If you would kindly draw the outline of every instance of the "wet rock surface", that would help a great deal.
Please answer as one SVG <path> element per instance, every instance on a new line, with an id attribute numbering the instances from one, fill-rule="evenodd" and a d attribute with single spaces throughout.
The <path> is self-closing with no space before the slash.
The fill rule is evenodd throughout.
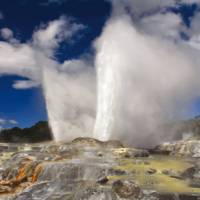
<path id="1" fill-rule="evenodd" d="M 180 158 L 172 156 L 160 155 L 152 155 L 146 150 L 142 150 L 130 148 L 124 148 L 122 144 L 118 141 L 102 142 L 89 138 L 79 138 L 69 143 L 63 144 L 45 143 L 30 145 L 16 145 L 4 144 L 0 145 L 1 153 L 0 160 L 1 164 L 0 169 L 0 200 L 96 200 L 123 200 L 127 199 L 134 200 L 168 200 L 172 199 L 177 200 L 200 200 L 200 160 L 197 158 Z"/>
<path id="2" fill-rule="evenodd" d="M 139 198 L 140 192 L 140 188 L 136 183 L 132 181 L 126 181 L 128 180 L 123 181 L 119 180 L 114 182 L 112 187 L 114 191 L 119 197 L 129 199 L 135 198 Z"/>
<path id="3" fill-rule="evenodd" d="M 200 158 L 200 140 L 190 139 L 188 140 L 182 140 L 174 142 L 167 142 L 162 144 L 158 146 L 154 149 L 153 148 L 152 153 L 160 154 L 163 155 L 163 154 L 179 156 L 189 156 L 195 158 Z"/>

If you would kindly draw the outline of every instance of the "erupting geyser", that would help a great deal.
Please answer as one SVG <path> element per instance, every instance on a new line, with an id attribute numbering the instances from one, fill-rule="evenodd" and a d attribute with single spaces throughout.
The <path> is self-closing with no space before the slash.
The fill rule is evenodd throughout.
<path id="1" fill-rule="evenodd" d="M 93 137 L 104 141 L 109 140 L 112 134 L 114 124 L 116 107 L 117 107 L 117 99 L 119 87 L 118 86 L 119 81 L 118 77 L 119 77 L 118 73 L 119 71 L 117 68 L 119 61 L 117 56 L 113 55 L 113 51 L 115 47 L 111 40 L 108 42 L 107 40 L 103 41 L 101 41 L 101 37 L 98 42 L 96 44 L 97 48 L 100 48 L 96 58 L 96 64 L 98 80 L 97 87 L 98 95 L 97 93 L 98 98 L 97 103 L 97 109 L 96 120 L 94 129 L 94 133 Z M 106 50 L 110 50 L 109 54 Z M 102 40 L 104 40 L 103 37 Z M 102 43 L 104 44 L 99 44 Z"/>
<path id="2" fill-rule="evenodd" d="M 173 0 L 168 1 L 142 0 L 109 0 L 113 5 L 111 16 L 106 23 L 100 36 L 94 41 L 95 55 L 88 52 L 76 59 L 66 60 L 62 63 L 56 60 L 56 51 L 62 41 L 66 44 L 73 45 L 74 40 L 81 37 L 73 37 L 84 29 L 83 25 L 64 17 L 55 20 L 35 31 L 30 41 L 23 43 L 14 38 L 10 38 L 4 41 L 0 41 L 0 74 L 15 74 L 30 79 L 23 81 L 19 81 L 14 84 L 15 89 L 24 89 L 41 86 L 44 92 L 49 122 L 56 141 L 68 141 L 78 137 L 93 137 L 101 140 L 118 139 L 133 145 L 147 146 L 161 141 L 170 139 L 170 135 L 163 135 L 162 125 L 189 115 L 190 107 L 200 95 L 199 88 L 200 84 L 199 34 L 199 14 L 190 19 L 190 27 L 187 26 L 179 14 L 172 12 L 170 8 L 177 5 L 177 1 Z M 183 33 L 188 36 L 188 41 L 182 37 Z M 181 0 L 178 2 L 185 4 L 186 1 Z M 7 55 L 13 58 L 8 60 Z"/>
<path id="3" fill-rule="evenodd" d="M 102 34 L 95 44 L 97 54 L 95 61 L 98 76 L 97 97 L 98 95 L 96 120 L 93 137 L 102 140 L 115 139 L 119 139 L 133 145 L 145 146 L 154 145 L 161 141 L 170 139 L 174 136 L 168 134 L 164 135 L 161 127 L 172 120 L 182 117 L 187 113 L 188 106 L 199 94 L 197 87 L 199 83 L 196 72 L 200 70 L 193 61 L 191 55 L 187 54 L 186 47 L 166 40 L 162 40 L 158 37 L 151 37 L 142 32 L 125 11 L 120 10 L 119 14 L 115 11 L 115 15 L 107 22 Z"/>

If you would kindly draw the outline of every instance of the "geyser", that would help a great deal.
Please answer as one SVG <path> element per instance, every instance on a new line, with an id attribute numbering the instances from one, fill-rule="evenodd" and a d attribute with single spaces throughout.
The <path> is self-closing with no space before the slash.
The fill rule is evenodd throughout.
<path id="1" fill-rule="evenodd" d="M 106 140 L 114 138 L 122 140 L 132 145 L 137 145 L 141 146 L 154 145 L 158 142 L 172 139 L 173 135 L 164 135 L 162 126 L 176 119 L 180 119 L 188 114 L 189 105 L 199 96 L 198 87 L 200 83 L 198 78 L 199 68 L 193 60 L 191 56 L 188 52 L 189 47 L 180 43 L 174 43 L 174 41 L 156 36 L 150 36 L 140 29 L 142 25 L 135 23 L 125 9 L 114 8 L 115 12 L 111 18 L 106 24 L 102 34 L 95 43 L 96 51 L 96 67 L 98 75 L 98 85 L 97 94 L 98 98 L 97 105 L 97 114 L 94 132 L 94 137 L 102 140 Z M 176 20 L 177 24 L 181 21 Z"/>
<path id="2" fill-rule="evenodd" d="M 55 67 L 46 67 L 43 71 L 43 84 L 48 112 L 49 117 L 49 121 L 56 141 L 71 140 L 78 137 L 85 137 L 90 136 L 93 130 L 93 126 L 95 117 L 95 80 L 94 70 L 82 61 L 71 60 L 73 61 L 66 61 L 63 65 Z M 51 83 L 55 83 L 53 84 L 50 86 Z"/>
<path id="3" fill-rule="evenodd" d="M 63 17 L 51 22 L 34 32 L 31 40 L 24 43 L 14 38 L 12 33 L 6 41 L 0 41 L 0 74 L 16 74 L 28 78 L 28 81 L 18 81 L 13 86 L 17 89 L 24 89 L 41 86 L 44 92 L 50 125 L 56 141 L 68 141 L 78 137 L 94 137 L 101 140 L 118 139 L 131 145 L 147 146 L 165 140 L 169 140 L 172 136 L 163 133 L 162 125 L 189 115 L 190 107 L 200 94 L 199 89 L 200 83 L 199 74 L 200 70 L 198 38 L 197 30 L 199 30 L 199 14 L 193 17 L 190 29 L 184 23 L 180 15 L 171 12 L 167 6 L 177 6 L 176 1 L 159 1 L 149 0 L 147 5 L 145 0 L 112 0 L 113 10 L 110 18 L 106 23 L 101 34 L 94 42 L 95 56 L 85 54 L 76 59 L 66 60 L 62 63 L 56 60 L 57 49 L 62 41 L 72 46 L 75 37 L 85 26 Z M 180 36 L 183 32 L 188 35 L 189 39 L 185 40 Z M 8 55 L 13 59 L 8 60 Z"/>
<path id="4" fill-rule="evenodd" d="M 120 64 L 120 61 L 118 56 L 114 54 L 115 42 L 111 40 L 107 39 L 105 41 L 101 41 L 101 37 L 96 43 L 96 48 L 98 49 L 98 53 L 96 58 L 97 80 L 98 80 L 97 87 L 97 97 L 98 95 L 97 103 L 97 107 L 96 120 L 94 130 L 94 138 L 105 141 L 110 139 L 113 129 L 114 122 L 115 118 L 115 112 L 117 108 L 117 99 L 119 87 L 119 82 L 120 84 L 119 78 L 120 74 L 117 74 L 121 71 L 118 68 Z"/>

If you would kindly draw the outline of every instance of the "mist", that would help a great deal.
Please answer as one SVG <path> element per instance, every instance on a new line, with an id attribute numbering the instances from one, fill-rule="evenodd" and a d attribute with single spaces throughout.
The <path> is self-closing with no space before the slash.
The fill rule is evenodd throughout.
<path id="1" fill-rule="evenodd" d="M 159 127 L 175 119 L 180 119 L 189 112 L 189 106 L 199 95 L 198 87 L 199 83 L 198 76 L 199 70 L 198 66 L 193 63 L 192 58 L 176 45 L 153 37 L 149 37 L 135 28 L 134 24 L 129 16 L 123 14 L 123 17 L 112 19 L 106 26 L 102 35 L 97 42 L 97 52 L 96 66 L 99 72 L 98 74 L 99 96 L 97 115 L 101 115 L 99 120 L 97 116 L 95 136 L 100 139 L 105 138 L 105 140 L 116 138 L 132 144 L 141 146 L 146 145 L 146 140 L 150 144 L 154 144 L 163 140 L 170 139 L 170 135 L 163 135 Z M 109 126 L 106 124 L 109 119 Z"/>
<path id="2" fill-rule="evenodd" d="M 84 137 L 91 136 L 93 131 L 93 126 L 95 118 L 95 77 L 94 70 L 81 60 L 74 60 L 70 61 L 67 61 L 62 65 L 58 67 L 46 67 L 43 71 L 43 86 L 50 124 L 56 141 L 61 141 L 65 140 L 69 141 L 75 138 L 80 137 Z M 51 82 L 51 86 L 49 86 Z"/>
<path id="3" fill-rule="evenodd" d="M 114 11 L 112 17 L 107 23 L 102 34 L 95 44 L 97 52 L 96 59 L 96 66 L 98 73 L 98 97 L 97 116 L 94 134 L 95 138 L 106 140 L 113 139 L 118 139 L 131 145 L 145 147 L 157 144 L 161 142 L 171 140 L 174 136 L 168 133 L 164 132 L 163 126 L 175 120 L 180 120 L 189 114 L 192 103 L 199 97 L 199 86 L 200 82 L 198 78 L 199 70 L 198 62 L 189 54 L 190 48 L 185 44 L 177 42 L 169 37 L 164 38 L 158 24 L 158 30 L 150 34 L 147 26 L 144 27 L 143 21 L 139 23 L 135 23 L 133 18 L 124 10 L 122 4 L 117 5 L 114 1 Z M 177 22 L 177 28 L 181 26 L 178 19 L 173 16 L 171 29 Z M 171 31 L 169 36 L 177 37 L 175 31 Z M 146 32 L 147 28 L 148 34 Z"/>

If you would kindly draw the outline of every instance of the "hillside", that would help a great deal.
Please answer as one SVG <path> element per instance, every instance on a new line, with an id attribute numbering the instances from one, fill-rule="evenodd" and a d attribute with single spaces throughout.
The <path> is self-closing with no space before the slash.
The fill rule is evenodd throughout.
<path id="1" fill-rule="evenodd" d="M 0 133 L 0 142 L 15 143 L 31 143 L 42 142 L 52 140 L 52 138 L 50 130 L 47 122 L 45 121 L 40 121 L 31 127 L 22 129 L 18 127 L 16 127 L 9 129 L 2 130 Z"/>

